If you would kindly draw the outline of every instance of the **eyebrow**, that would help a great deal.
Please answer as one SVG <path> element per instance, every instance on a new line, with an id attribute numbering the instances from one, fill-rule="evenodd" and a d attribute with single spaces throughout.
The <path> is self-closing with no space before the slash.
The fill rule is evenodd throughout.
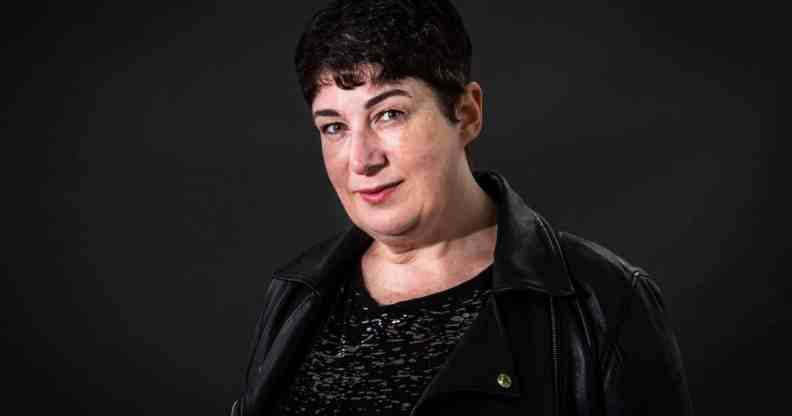
<path id="1" fill-rule="evenodd" d="M 366 101 L 363 107 L 367 110 L 388 98 L 395 96 L 401 96 L 412 97 L 407 91 L 400 89 L 393 89 L 384 92 L 373 97 Z M 338 111 L 331 109 L 322 109 L 314 112 L 313 114 L 314 118 L 321 116 L 334 117 L 340 117 L 340 113 Z"/>

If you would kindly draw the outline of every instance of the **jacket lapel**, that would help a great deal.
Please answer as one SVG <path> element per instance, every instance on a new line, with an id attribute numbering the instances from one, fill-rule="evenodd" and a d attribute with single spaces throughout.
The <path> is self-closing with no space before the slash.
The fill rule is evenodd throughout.
<path id="1" fill-rule="evenodd" d="M 480 312 L 478 317 L 460 340 L 443 367 L 428 386 L 415 407 L 417 409 L 423 401 L 454 391 L 480 392 L 497 396 L 520 397 L 522 391 L 513 356 L 505 333 L 499 322 L 500 318 L 494 298 L 491 298 Z"/>
<path id="2" fill-rule="evenodd" d="M 541 216 L 529 207 L 519 195 L 514 191 L 503 177 L 493 172 L 475 173 L 476 181 L 494 201 L 498 211 L 498 227 L 493 270 L 493 290 L 496 292 L 515 289 L 528 289 L 556 296 L 568 295 L 574 292 L 571 282 L 559 254 L 552 243 L 549 227 Z"/>
<path id="3" fill-rule="evenodd" d="M 530 374 L 521 374 L 512 346 L 515 336 L 525 337 L 528 332 L 534 335 L 546 333 L 544 323 L 538 327 L 524 327 L 525 334 L 509 334 L 504 326 L 505 318 L 499 306 L 504 299 L 501 294 L 523 291 L 553 296 L 563 296 L 574 294 L 574 290 L 551 230 L 543 218 L 527 206 L 520 196 L 510 187 L 503 177 L 494 172 L 476 173 L 476 181 L 494 200 L 498 208 L 498 231 L 493 268 L 493 288 L 488 302 L 466 334 L 462 337 L 443 368 L 439 371 L 416 404 L 413 414 L 416 414 L 422 404 L 434 398 L 453 392 L 478 392 L 500 397 L 519 398 L 527 394 L 521 383 Z M 521 360 L 526 364 L 532 362 L 535 366 L 533 376 L 544 374 L 543 361 L 551 357 L 540 352 L 550 350 L 551 337 L 538 335 L 535 340 L 548 345 L 537 345 L 533 352 L 540 355 Z M 531 319 L 519 319 L 527 323 L 544 315 L 535 308 L 543 306 L 533 305 L 531 310 L 526 306 L 525 310 L 511 311 L 510 316 L 532 315 Z M 502 375 L 508 376 L 508 383 L 503 383 Z"/>
<path id="4" fill-rule="evenodd" d="M 279 329 L 276 336 L 271 337 L 269 347 L 261 357 L 256 357 L 254 364 L 249 371 L 256 373 L 251 378 L 252 383 L 248 386 L 251 396 L 249 400 L 254 407 L 248 409 L 247 413 L 254 414 L 265 413 L 265 409 L 273 404 L 273 393 L 290 367 L 294 364 L 305 346 L 305 335 L 313 331 L 322 314 L 323 300 L 314 294 L 303 294 L 295 309 L 290 312 L 288 317 Z M 300 287 L 294 286 L 292 291 Z M 261 338 L 258 342 L 264 342 Z"/>

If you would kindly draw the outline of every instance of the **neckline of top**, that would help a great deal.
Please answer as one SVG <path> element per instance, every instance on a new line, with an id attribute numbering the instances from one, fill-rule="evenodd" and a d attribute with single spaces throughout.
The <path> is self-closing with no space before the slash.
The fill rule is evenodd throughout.
<path id="1" fill-rule="evenodd" d="M 475 276 L 459 284 L 435 293 L 390 304 L 379 304 L 372 296 L 364 284 L 362 270 L 359 263 L 354 269 L 354 274 L 349 281 L 351 290 L 349 294 L 353 303 L 358 304 L 358 309 L 362 309 L 367 314 L 390 314 L 402 312 L 413 311 L 417 309 L 438 307 L 444 304 L 463 301 L 475 296 L 479 296 L 491 287 L 492 281 L 492 270 L 493 264 L 489 265 Z"/>

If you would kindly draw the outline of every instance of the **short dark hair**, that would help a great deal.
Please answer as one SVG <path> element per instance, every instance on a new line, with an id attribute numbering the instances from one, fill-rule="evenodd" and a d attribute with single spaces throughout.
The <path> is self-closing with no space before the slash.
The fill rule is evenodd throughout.
<path id="1" fill-rule="evenodd" d="M 305 100 L 310 106 L 321 87 L 328 81 L 321 78 L 327 74 L 331 75 L 335 84 L 344 89 L 352 89 L 370 80 L 375 83 L 386 83 L 410 77 L 421 79 L 433 89 L 441 107 L 449 121 L 456 123 L 455 105 L 470 80 L 472 45 L 459 13 L 449 0 L 335 0 L 312 16 L 299 41 L 295 53 L 295 67 Z"/>

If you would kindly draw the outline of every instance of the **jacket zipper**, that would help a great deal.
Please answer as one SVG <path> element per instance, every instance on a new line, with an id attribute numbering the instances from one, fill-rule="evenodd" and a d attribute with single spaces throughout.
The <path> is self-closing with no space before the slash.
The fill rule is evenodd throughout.
<path id="1" fill-rule="evenodd" d="M 559 351 L 558 332 L 554 298 L 551 294 L 549 300 L 552 334 L 552 351 L 553 361 L 554 383 L 554 414 L 557 416 L 560 414 L 560 394 L 559 371 Z M 545 222 L 541 216 L 537 216 L 538 222 L 542 228 L 549 237 L 550 243 L 557 255 L 561 257 L 565 272 L 569 276 L 569 272 L 563 255 L 563 251 L 555 234 Z"/>
<path id="2" fill-rule="evenodd" d="M 551 318 L 552 342 L 553 369 L 554 379 L 554 414 L 557 416 L 560 414 L 559 369 L 558 335 L 558 333 L 554 303 L 554 297 L 550 295 L 550 314 Z"/>

